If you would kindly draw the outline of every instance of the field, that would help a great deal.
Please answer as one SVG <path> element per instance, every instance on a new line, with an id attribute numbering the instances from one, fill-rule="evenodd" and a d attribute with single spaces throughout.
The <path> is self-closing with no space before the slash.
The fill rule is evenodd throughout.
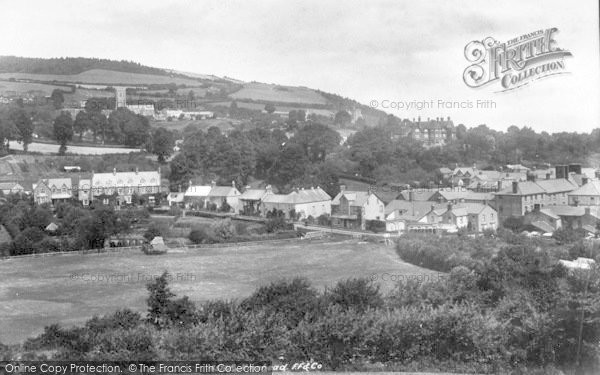
<path id="1" fill-rule="evenodd" d="M 114 147 L 103 147 L 81 146 L 75 146 L 67 145 L 67 153 L 82 155 L 94 155 L 117 154 L 127 154 L 131 152 L 140 152 L 141 149 Z M 34 142 L 28 145 L 28 151 L 32 152 L 47 153 L 58 153 L 60 145 L 56 144 L 40 143 Z M 23 150 L 23 144 L 14 141 L 10 141 L 9 144 L 10 149 L 17 150 Z"/>
<path id="2" fill-rule="evenodd" d="M 228 120 L 220 119 L 208 119 L 206 120 L 182 120 L 164 121 L 160 121 L 150 120 L 150 125 L 153 127 L 162 127 L 169 130 L 174 131 L 182 131 L 190 125 L 197 130 L 201 130 L 205 131 L 209 128 L 213 126 L 218 127 L 222 132 L 226 132 L 235 129 L 235 126 L 240 124 L 240 121 L 227 119 Z"/>
<path id="3" fill-rule="evenodd" d="M 72 75 L 41 74 L 21 73 L 0 73 L 0 79 L 7 79 L 11 78 L 20 79 L 26 79 L 50 82 L 54 81 L 63 82 L 102 84 L 138 85 L 151 84 L 165 84 L 174 83 L 178 85 L 198 86 L 201 84 L 197 80 L 174 77 L 144 74 L 128 73 L 109 70 L 97 69 L 93 69 L 78 74 Z"/>
<path id="4" fill-rule="evenodd" d="M 327 100 L 317 92 L 311 89 L 300 87 L 286 87 L 261 83 L 248 83 L 240 90 L 230 95 L 231 98 L 236 99 L 248 99 L 265 101 L 310 104 L 327 104 Z"/>
<path id="5" fill-rule="evenodd" d="M 259 286 L 283 278 L 297 276 L 307 277 L 317 287 L 331 286 L 340 280 L 352 277 L 371 277 L 389 279 L 382 275 L 420 275 L 433 273 L 400 261 L 392 247 L 355 241 L 346 241 L 337 243 L 314 242 L 289 243 L 285 245 L 270 245 L 190 250 L 161 256 L 147 256 L 138 251 L 93 255 L 72 255 L 0 260 L 0 343 L 16 343 L 41 332 L 44 326 L 58 322 L 64 325 L 81 324 L 95 314 L 105 314 L 125 307 L 145 312 L 146 282 L 167 270 L 173 275 L 172 290 L 179 295 L 187 295 L 196 302 L 219 298 L 226 299 L 239 298 L 249 295 Z M 390 281 L 382 281 L 383 290 L 390 290 L 394 284 Z"/>
<path id="6" fill-rule="evenodd" d="M 45 95 L 50 95 L 54 89 L 58 89 L 67 90 L 64 86 L 59 86 L 47 84 L 32 83 L 18 82 L 0 81 L 0 94 L 10 94 L 14 95 L 30 93 L 42 93 Z"/>
<path id="7" fill-rule="evenodd" d="M 336 113 L 334 111 L 326 109 L 311 108 L 310 103 L 304 107 L 296 107 L 276 105 L 276 111 L 281 112 L 288 112 L 292 110 L 297 110 L 302 109 L 306 110 L 310 113 L 314 113 L 318 115 L 329 117 L 333 117 Z M 243 108 L 253 110 L 257 110 L 261 111 L 265 109 L 265 104 L 239 101 L 236 101 L 238 108 Z M 223 106 L 229 108 L 231 104 L 231 102 L 226 101 L 224 102 L 211 103 L 211 105 L 216 106 Z"/>

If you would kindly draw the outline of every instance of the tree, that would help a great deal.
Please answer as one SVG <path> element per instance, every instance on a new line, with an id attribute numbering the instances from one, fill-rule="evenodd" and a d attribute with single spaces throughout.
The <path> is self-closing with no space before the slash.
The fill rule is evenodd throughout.
<path id="1" fill-rule="evenodd" d="M 59 89 L 54 89 L 51 94 L 50 98 L 53 103 L 55 109 L 61 109 L 65 100 L 64 98 L 63 91 Z"/>
<path id="2" fill-rule="evenodd" d="M 334 118 L 334 122 L 336 125 L 345 126 L 349 124 L 351 122 L 352 118 L 350 114 L 346 111 L 345 110 L 341 110 L 336 113 Z"/>
<path id="3" fill-rule="evenodd" d="M 171 298 L 175 296 L 168 286 L 168 280 L 170 276 L 168 272 L 164 271 L 162 275 L 152 282 L 147 285 L 147 288 L 149 292 L 149 296 L 147 300 L 148 312 L 147 320 L 151 323 L 159 327 L 164 327 L 167 323 L 168 310 Z"/>
<path id="4" fill-rule="evenodd" d="M 60 146 L 59 151 L 59 155 L 64 155 L 66 151 L 67 147 L 66 148 L 67 142 L 71 140 L 73 136 L 73 122 L 71 116 L 68 112 L 63 112 L 54 120 L 53 130 L 55 139 L 59 142 Z"/>
<path id="5" fill-rule="evenodd" d="M 34 126 L 30 118 L 23 108 L 12 108 L 9 112 L 9 120 L 17 131 L 17 140 L 23 143 L 23 149 L 27 153 L 28 145 L 32 142 Z"/>
<path id="6" fill-rule="evenodd" d="M 155 129 L 152 135 L 152 139 L 150 149 L 151 152 L 158 156 L 159 163 L 164 163 L 166 159 L 173 153 L 173 149 L 175 142 L 174 137 L 172 132 L 168 130 L 161 127 L 162 128 Z"/>
<path id="7" fill-rule="evenodd" d="M 276 108 L 272 103 L 267 103 L 264 108 L 267 113 L 271 114 L 275 112 Z"/>
<path id="8" fill-rule="evenodd" d="M 91 130 L 95 128 L 93 119 L 91 115 L 86 111 L 81 111 L 77 113 L 75 120 L 73 124 L 73 131 L 79 133 L 79 140 L 82 140 L 83 133 L 87 130 Z"/>

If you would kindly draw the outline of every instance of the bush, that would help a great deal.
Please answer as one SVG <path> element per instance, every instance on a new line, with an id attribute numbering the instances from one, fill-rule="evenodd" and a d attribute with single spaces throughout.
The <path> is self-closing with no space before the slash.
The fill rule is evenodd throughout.
<path id="1" fill-rule="evenodd" d="M 163 230 L 161 229 L 157 223 L 153 222 L 147 229 L 144 233 L 143 235 L 146 240 L 150 241 L 156 237 L 160 237 L 164 236 Z"/>
<path id="2" fill-rule="evenodd" d="M 234 226 L 231 219 L 227 218 L 227 219 L 218 220 L 212 223 L 210 227 L 212 232 L 218 238 L 225 240 L 233 238 L 236 234 L 235 224 Z"/>
<path id="3" fill-rule="evenodd" d="M 267 233 L 274 233 L 283 230 L 287 229 L 288 225 L 283 217 L 275 216 L 267 220 L 265 224 L 265 228 Z"/>
<path id="4" fill-rule="evenodd" d="M 210 243 L 214 243 L 216 240 L 214 236 L 208 228 L 204 227 L 198 227 L 191 230 L 188 238 L 195 244 Z"/>
<path id="5" fill-rule="evenodd" d="M 354 309 L 361 312 L 371 308 L 378 308 L 383 306 L 383 298 L 380 291 L 379 285 L 374 284 L 371 280 L 364 278 L 354 278 L 338 282 L 334 288 L 326 292 L 324 298 L 329 304 L 338 305 L 345 309 Z"/>

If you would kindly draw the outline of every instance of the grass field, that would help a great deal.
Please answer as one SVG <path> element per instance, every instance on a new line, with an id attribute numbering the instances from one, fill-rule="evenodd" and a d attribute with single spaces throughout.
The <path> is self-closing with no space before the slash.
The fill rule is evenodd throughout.
<path id="1" fill-rule="evenodd" d="M 81 73 L 72 75 L 43 74 L 21 73 L 0 73 L 0 79 L 7 79 L 11 78 L 20 79 L 26 79 L 50 82 L 54 81 L 61 82 L 100 84 L 141 85 L 148 84 L 165 84 L 174 83 L 178 85 L 182 84 L 190 86 L 200 86 L 201 83 L 195 80 L 176 77 L 143 74 L 129 73 L 100 69 L 92 69 Z"/>
<path id="2" fill-rule="evenodd" d="M 379 280 L 388 279 L 381 275 L 421 275 L 433 272 L 402 262 L 392 247 L 356 241 L 332 242 L 300 242 L 283 245 L 270 245 L 190 250 L 158 256 L 148 256 L 138 252 L 91 255 L 72 255 L 0 260 L 0 343 L 15 343 L 40 333 L 44 326 L 58 322 L 64 325 L 81 324 L 95 314 L 106 314 L 125 307 L 145 312 L 146 282 L 166 270 L 173 275 L 172 288 L 179 296 L 187 295 L 195 302 L 219 298 L 228 299 L 246 297 L 259 286 L 287 277 L 305 276 L 318 288 L 334 285 L 337 281 L 353 277 L 372 277 Z M 381 281 L 384 292 L 394 287 L 392 281 Z"/>
<path id="3" fill-rule="evenodd" d="M 284 87 L 275 85 L 260 83 L 248 83 L 240 90 L 228 96 L 234 99 L 247 99 L 267 101 L 308 104 L 327 104 L 327 100 L 321 95 L 312 89 L 300 87 Z"/>
<path id="4" fill-rule="evenodd" d="M 42 92 L 46 95 L 50 95 L 54 89 L 58 89 L 67 90 L 64 86 L 48 85 L 44 84 L 34 83 L 14 82 L 4 81 L 0 81 L 0 94 L 7 94 L 13 92 L 17 94 L 21 94 L 33 92 Z"/>

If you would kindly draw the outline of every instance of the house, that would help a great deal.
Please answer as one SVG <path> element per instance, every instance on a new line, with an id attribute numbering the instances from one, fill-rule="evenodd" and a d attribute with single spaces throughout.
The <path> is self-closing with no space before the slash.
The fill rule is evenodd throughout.
<path id="1" fill-rule="evenodd" d="M 267 213 L 281 211 L 285 217 L 294 219 L 291 214 L 295 214 L 297 219 L 317 218 L 322 215 L 331 215 L 331 197 L 323 190 L 320 187 L 307 189 L 296 189 L 288 194 L 275 194 L 269 190 L 262 200 L 263 206 L 263 210 L 262 215 L 267 217 Z"/>
<path id="2" fill-rule="evenodd" d="M 48 179 L 42 179 L 32 185 L 33 189 L 34 200 L 36 204 L 43 204 L 48 203 L 52 204 L 63 201 L 63 202 L 73 198 L 73 190 L 71 178 L 52 178 Z"/>
<path id="3" fill-rule="evenodd" d="M 550 179 L 546 179 L 537 181 L 534 176 L 531 180 L 519 182 L 513 180 L 511 187 L 495 193 L 494 207 L 498 213 L 501 221 L 509 217 L 514 216 L 518 217 L 523 216 L 527 213 L 546 206 L 557 205 L 567 205 L 568 201 L 568 193 L 576 189 L 577 185 L 566 178 Z"/>
<path id="4" fill-rule="evenodd" d="M 595 206 L 600 205 L 600 181 L 596 180 L 592 181 L 584 180 L 585 182 L 582 186 L 568 193 L 568 204 L 575 206 L 579 205 L 586 206 Z"/>
<path id="5" fill-rule="evenodd" d="M 410 201 L 431 201 L 433 196 L 440 190 L 437 189 L 409 189 L 401 191 L 397 195 L 396 199 Z"/>
<path id="6" fill-rule="evenodd" d="M 354 191 L 346 190 L 345 185 L 340 185 L 340 193 L 331 201 L 331 211 L 332 225 L 347 228 L 358 228 L 365 230 L 367 221 L 376 220 L 385 221 L 385 204 L 376 194 L 371 191 Z"/>
<path id="7" fill-rule="evenodd" d="M 260 215 L 262 207 L 262 200 L 265 195 L 273 188 L 269 185 L 264 189 L 253 189 L 248 186 L 240 196 L 239 199 L 239 206 L 240 211 L 243 215 L 247 215 L 251 216 L 256 215 Z"/>
<path id="8" fill-rule="evenodd" d="M 583 229 L 590 233 L 597 234 L 597 225 L 600 221 L 600 206 L 590 206 L 586 207 L 580 206 L 556 205 L 558 206 L 551 206 L 529 213 L 525 217 L 525 222 L 541 229 L 551 229 L 543 231 L 550 233 L 560 228 Z"/>
<path id="9" fill-rule="evenodd" d="M 23 186 L 16 182 L 0 182 L 0 190 L 4 195 L 13 194 L 20 194 L 25 193 L 25 190 Z"/>
<path id="10" fill-rule="evenodd" d="M 397 199 L 399 200 L 394 200 L 387 204 L 384 210 L 385 214 L 386 227 L 386 231 L 391 232 L 403 232 L 407 230 L 410 225 L 414 223 L 427 224 L 426 214 L 434 208 L 441 207 L 441 205 L 437 205 L 432 202 L 426 201 L 410 201 Z"/>
<path id="11" fill-rule="evenodd" d="M 94 201 L 99 201 L 103 204 L 114 204 L 118 206 L 132 203 L 132 197 L 134 194 L 138 196 L 148 196 L 149 203 L 154 204 L 154 195 L 161 192 L 161 183 L 160 168 L 156 171 L 139 171 L 136 167 L 136 171 L 126 172 L 118 172 L 114 168 L 112 173 L 93 173 L 89 181 L 89 191 L 86 195 L 88 180 L 83 180 L 80 184 L 85 192 L 78 196 L 84 206 Z"/>
<path id="12" fill-rule="evenodd" d="M 216 205 L 216 209 L 221 209 L 226 202 L 233 211 L 237 213 L 239 204 L 239 198 L 241 194 L 235 185 L 235 181 L 232 181 L 231 186 L 217 186 L 215 181 L 212 181 L 211 188 L 207 196 L 206 195 L 207 204 L 211 204 Z"/>
<path id="13" fill-rule="evenodd" d="M 212 185 L 193 185 L 191 180 L 184 194 L 184 204 L 186 208 L 201 209 L 206 208 L 207 198 L 212 188 Z"/>
<path id="14" fill-rule="evenodd" d="M 185 193 L 183 192 L 170 192 L 167 196 L 167 201 L 169 206 L 172 206 L 183 207 L 185 203 L 184 204 Z"/>
<path id="15" fill-rule="evenodd" d="M 499 224 L 497 212 L 488 204 L 476 203 L 463 203 L 456 206 L 457 207 L 466 210 L 467 214 L 467 227 L 468 231 L 481 232 L 488 230 L 497 230 Z"/>

